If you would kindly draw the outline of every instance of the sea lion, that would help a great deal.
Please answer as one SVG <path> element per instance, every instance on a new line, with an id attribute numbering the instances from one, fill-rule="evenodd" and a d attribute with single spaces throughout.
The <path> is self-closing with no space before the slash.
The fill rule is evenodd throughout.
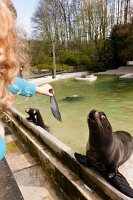
<path id="1" fill-rule="evenodd" d="M 29 114 L 29 117 L 26 119 L 28 120 L 34 123 L 34 124 L 39 126 L 46 130 L 48 130 L 48 126 L 46 126 L 44 122 L 40 112 L 39 109 L 31 108 L 29 108 L 24 111 Z"/>
<path id="2" fill-rule="evenodd" d="M 70 96 L 67 96 L 62 100 L 67 101 L 75 101 L 81 99 L 82 97 L 78 95 L 74 95 Z"/>
<path id="3" fill-rule="evenodd" d="M 104 112 L 99 112 L 95 110 L 92 110 L 89 114 L 87 120 L 89 128 L 89 138 L 86 149 L 86 155 L 83 155 L 76 153 L 75 154 L 76 159 L 82 164 L 88 167 L 90 165 L 97 169 L 107 180 L 107 181 L 124 194 L 128 196 L 133 198 L 133 190 L 130 186 L 126 179 L 118 170 L 119 166 L 123 164 L 128 160 L 131 155 L 133 151 L 133 137 L 128 133 L 124 131 L 119 131 L 113 132 L 112 129 L 111 125 L 108 120 Z"/>

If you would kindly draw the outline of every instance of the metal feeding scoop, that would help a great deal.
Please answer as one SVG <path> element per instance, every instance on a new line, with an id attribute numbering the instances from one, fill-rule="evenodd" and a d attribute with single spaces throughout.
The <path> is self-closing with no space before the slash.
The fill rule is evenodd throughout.
<path id="1" fill-rule="evenodd" d="M 53 115 L 57 120 L 61 122 L 62 120 L 58 105 L 56 100 L 54 96 L 51 96 L 50 98 L 50 102 L 51 110 Z M 54 90 L 50 89 L 50 93 L 53 93 L 53 91 Z"/>

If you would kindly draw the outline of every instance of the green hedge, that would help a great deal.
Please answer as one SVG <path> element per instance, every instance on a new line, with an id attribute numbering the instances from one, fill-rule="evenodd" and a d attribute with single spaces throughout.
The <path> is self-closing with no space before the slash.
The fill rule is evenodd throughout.
<path id="1" fill-rule="evenodd" d="M 70 52 L 65 52 L 62 58 L 62 63 L 72 66 L 79 66 L 79 57 L 75 52 L 69 51 Z"/>
<path id="2" fill-rule="evenodd" d="M 78 66 L 82 65 L 80 66 L 84 65 L 87 66 L 89 65 L 91 61 L 89 57 L 89 56 L 77 53 L 78 52 L 69 51 L 67 52 L 65 52 L 62 59 L 62 63 L 64 63 L 71 66 Z"/>
<path id="3" fill-rule="evenodd" d="M 56 66 L 56 70 L 59 71 L 61 70 L 66 71 L 70 71 L 71 67 L 69 66 L 76 66 L 80 67 L 81 66 L 85 66 L 87 70 L 92 70 L 96 71 L 98 67 L 97 61 L 93 60 L 92 61 L 88 55 L 86 55 L 80 54 L 76 52 L 72 51 L 68 51 L 67 53 L 66 51 L 62 57 L 61 63 L 63 64 L 61 64 L 57 63 Z M 53 70 L 53 66 L 52 62 L 45 62 L 45 63 L 32 67 L 32 71 L 35 70 L 41 70 L 46 69 Z"/>

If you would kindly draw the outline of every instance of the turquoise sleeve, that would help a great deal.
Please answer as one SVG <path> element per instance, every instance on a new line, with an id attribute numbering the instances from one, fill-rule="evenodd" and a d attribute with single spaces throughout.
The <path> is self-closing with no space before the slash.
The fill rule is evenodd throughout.
<path id="1" fill-rule="evenodd" d="M 0 134 L 0 159 L 1 161 L 4 157 L 6 152 L 6 145 L 4 140 L 1 136 Z"/>
<path id="2" fill-rule="evenodd" d="M 20 78 L 17 77 L 14 81 L 12 85 L 8 86 L 9 93 L 10 92 L 14 94 L 19 94 L 25 96 L 29 96 L 29 97 L 34 95 L 36 90 L 36 88 L 34 84 L 29 82 L 24 79 Z"/>

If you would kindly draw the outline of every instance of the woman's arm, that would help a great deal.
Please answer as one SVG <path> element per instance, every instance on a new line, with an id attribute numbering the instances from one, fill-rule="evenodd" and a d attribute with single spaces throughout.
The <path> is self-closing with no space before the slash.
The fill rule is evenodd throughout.
<path id="1" fill-rule="evenodd" d="M 44 84 L 40 86 L 36 86 L 32 83 L 29 82 L 24 79 L 20 78 L 16 78 L 12 85 L 8 86 L 8 90 L 12 93 L 15 94 L 19 94 L 25 96 L 30 96 L 28 97 L 35 95 L 35 93 L 36 93 L 49 96 L 53 96 L 52 92 L 51 94 L 50 92 L 51 88 L 53 90 L 52 86 L 48 84 Z"/>
<path id="2" fill-rule="evenodd" d="M 4 129 L 0 124 L 0 160 L 2 160 L 4 158 L 6 151 L 5 136 L 5 133 Z"/>
<path id="3" fill-rule="evenodd" d="M 35 85 L 29 82 L 24 79 L 20 78 L 16 78 L 13 83 L 12 85 L 8 86 L 8 90 L 12 93 L 15 94 L 19 94 L 25 96 L 29 96 L 29 97 L 34 95 L 36 91 L 36 89 Z"/>
<path id="4" fill-rule="evenodd" d="M 40 86 L 36 86 L 32 83 L 29 82 L 24 79 L 20 78 L 16 78 L 12 85 L 8 86 L 8 90 L 12 93 L 15 94 L 19 94 L 25 96 L 30 96 L 28 97 L 35 95 L 35 93 L 36 93 L 49 96 L 53 96 L 54 92 L 54 91 L 51 85 L 47 84 L 44 84 Z M 5 136 L 4 129 L 0 124 L 0 160 L 4 158 L 6 151 L 6 146 L 4 138 Z M 52 90 L 52 93 L 50 93 L 50 90 Z"/>

